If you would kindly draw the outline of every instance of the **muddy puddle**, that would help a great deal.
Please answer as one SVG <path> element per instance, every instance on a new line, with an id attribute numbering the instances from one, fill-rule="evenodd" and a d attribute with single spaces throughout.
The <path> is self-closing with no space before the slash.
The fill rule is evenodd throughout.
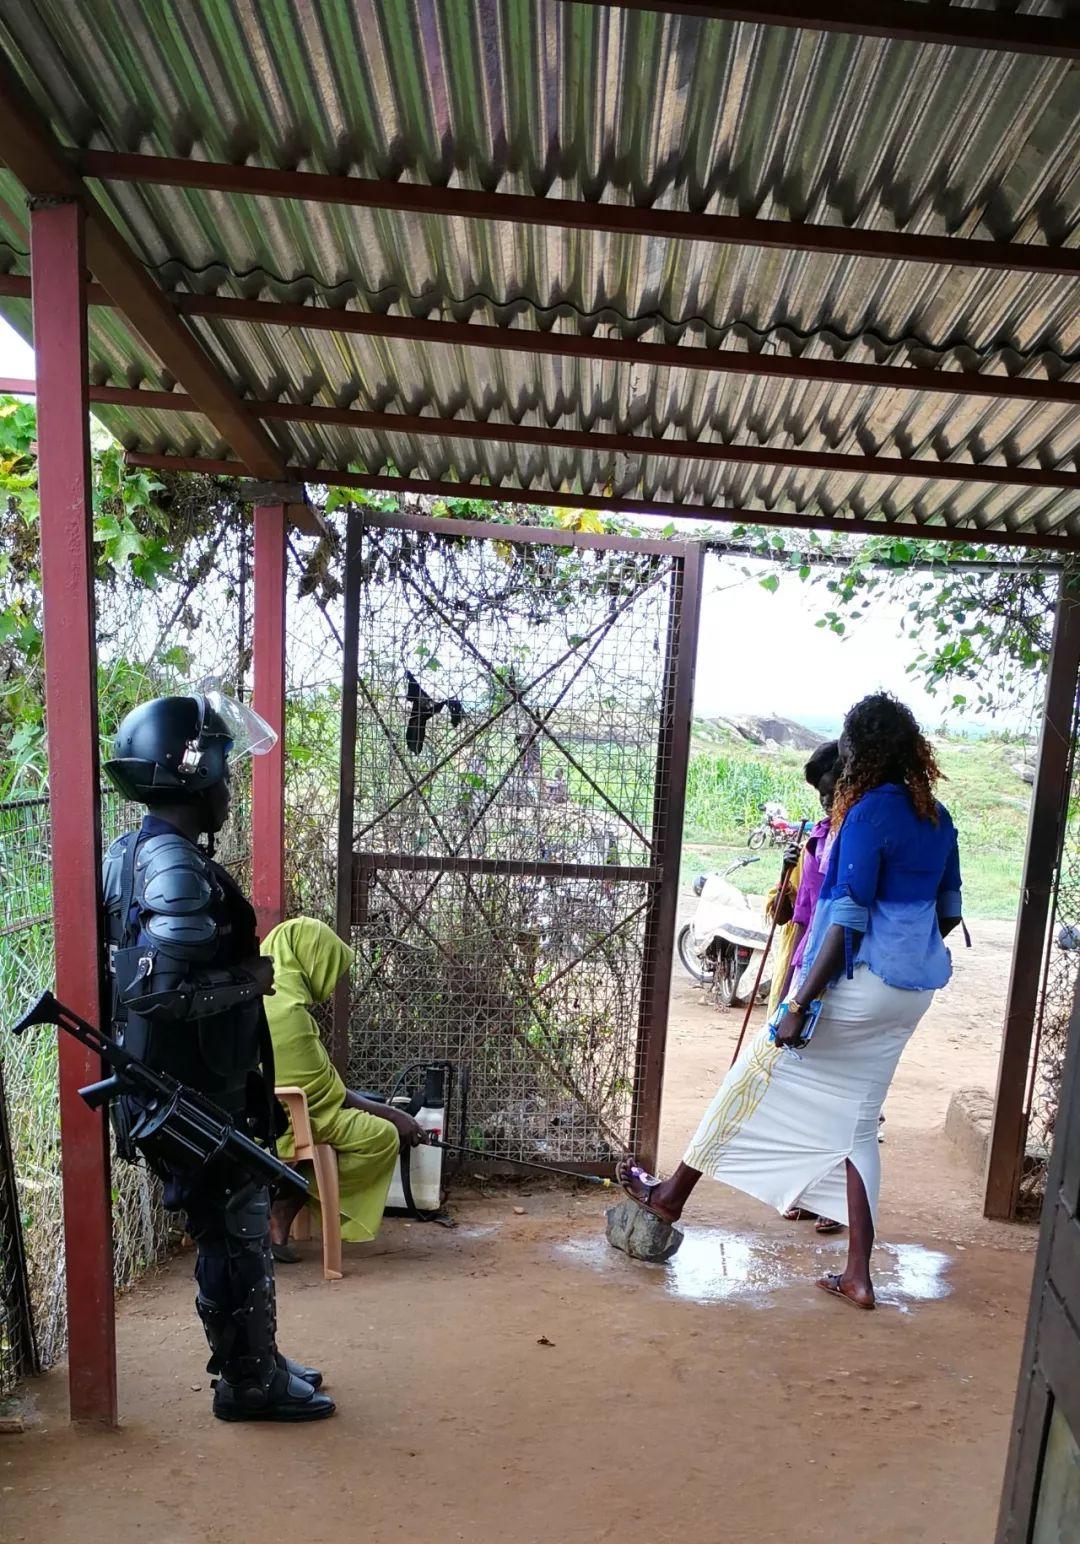
<path id="1" fill-rule="evenodd" d="M 654 1289 L 671 1298 L 700 1303 L 736 1301 L 749 1306 L 771 1306 L 778 1293 L 792 1287 L 811 1288 L 814 1280 L 827 1270 L 842 1270 L 845 1252 L 844 1240 L 802 1249 L 790 1241 L 714 1228 L 689 1229 L 677 1255 L 663 1266 L 632 1261 L 610 1247 L 603 1235 L 559 1244 L 557 1252 L 574 1263 L 615 1279 L 626 1280 L 629 1273 L 637 1273 Z M 873 1267 L 878 1304 L 904 1312 L 947 1296 L 950 1290 L 947 1275 L 951 1257 L 916 1244 L 882 1243 L 875 1248 Z"/>

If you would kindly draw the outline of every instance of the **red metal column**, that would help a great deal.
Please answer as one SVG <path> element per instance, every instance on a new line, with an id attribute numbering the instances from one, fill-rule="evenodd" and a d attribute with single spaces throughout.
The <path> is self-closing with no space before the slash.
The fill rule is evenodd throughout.
<path id="1" fill-rule="evenodd" d="M 284 795 L 286 556 L 286 503 L 276 502 L 256 506 L 254 518 L 254 622 L 253 627 L 254 707 L 278 733 L 278 742 L 269 754 L 254 758 L 252 801 L 252 896 L 262 937 L 285 916 Z"/>
<path id="2" fill-rule="evenodd" d="M 40 528 L 45 649 L 45 679 L 52 831 L 52 874 L 57 996 L 85 1017 L 100 1023 L 104 1003 L 103 952 L 99 898 L 101 842 L 89 444 L 88 372 L 83 211 L 75 202 L 41 202 L 31 212 L 34 341 L 37 373 Z M 115 1424 L 117 1408 L 108 1128 L 104 1114 L 91 1112 L 78 1097 L 77 1088 L 102 1077 L 100 1061 L 67 1036 L 60 1035 L 59 1064 L 71 1420 Z"/>
<path id="3" fill-rule="evenodd" d="M 653 861 L 661 866 L 662 879 L 653 887 L 646 919 L 638 1031 L 637 1063 L 630 1121 L 631 1150 L 649 1171 L 657 1168 L 672 968 L 675 944 L 686 787 L 692 731 L 693 703 L 704 570 L 704 548 L 696 543 L 685 546 L 672 576 L 666 659 L 666 699 L 658 747 L 652 830 Z"/>

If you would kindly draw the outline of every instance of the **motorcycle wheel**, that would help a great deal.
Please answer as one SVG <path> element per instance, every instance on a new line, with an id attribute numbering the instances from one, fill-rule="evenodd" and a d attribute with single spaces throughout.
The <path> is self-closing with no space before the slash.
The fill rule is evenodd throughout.
<path id="1" fill-rule="evenodd" d="M 765 845 L 766 837 L 766 833 L 759 828 L 754 830 L 749 836 L 747 845 L 751 850 L 755 850 L 759 849 Z"/>
<path id="2" fill-rule="evenodd" d="M 677 946 L 680 959 L 684 967 L 695 981 L 702 983 L 708 978 L 708 973 L 702 969 L 692 946 L 691 937 L 691 924 L 686 924 L 680 931 L 677 938 Z"/>
<path id="3" fill-rule="evenodd" d="M 719 1005 L 726 1009 L 735 1005 L 741 975 L 734 947 L 725 947 L 716 962 L 713 978 L 713 991 Z"/>

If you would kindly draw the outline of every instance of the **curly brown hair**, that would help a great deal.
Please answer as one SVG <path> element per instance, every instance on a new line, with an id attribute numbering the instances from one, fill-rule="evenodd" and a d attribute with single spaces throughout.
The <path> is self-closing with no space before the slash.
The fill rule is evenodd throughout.
<path id="1" fill-rule="evenodd" d="M 917 815 L 937 825 L 939 817 L 934 788 L 943 775 L 932 749 L 910 709 L 889 693 L 876 693 L 861 700 L 847 713 L 840 743 L 842 767 L 832 806 L 832 824 L 836 830 L 851 807 L 868 792 L 888 782 L 905 786 Z"/>

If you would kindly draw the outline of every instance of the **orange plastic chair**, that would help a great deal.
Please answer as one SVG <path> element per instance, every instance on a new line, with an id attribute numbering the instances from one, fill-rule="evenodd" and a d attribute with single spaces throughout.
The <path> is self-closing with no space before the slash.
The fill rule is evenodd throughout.
<path id="1" fill-rule="evenodd" d="M 323 1274 L 326 1281 L 343 1279 L 338 1166 L 335 1150 L 329 1145 L 314 1142 L 310 1122 L 306 1095 L 301 1088 L 293 1086 L 276 1087 L 276 1096 L 288 1110 L 294 1139 L 294 1154 L 291 1163 L 310 1162 L 314 1166 L 315 1183 L 322 1219 Z M 297 1215 L 290 1232 L 299 1242 L 311 1236 L 311 1209 L 305 1205 Z"/>

